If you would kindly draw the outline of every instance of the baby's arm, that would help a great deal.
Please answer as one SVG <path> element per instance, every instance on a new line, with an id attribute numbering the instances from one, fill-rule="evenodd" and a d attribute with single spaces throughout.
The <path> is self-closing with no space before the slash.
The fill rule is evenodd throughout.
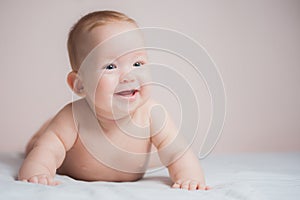
<path id="1" fill-rule="evenodd" d="M 61 165 L 65 157 L 66 153 L 73 145 L 77 137 L 77 133 L 74 122 L 72 112 L 72 105 L 70 104 L 66 106 L 53 118 L 45 132 L 41 134 L 34 144 L 32 148 L 26 157 L 19 171 L 18 179 L 24 181 L 49 185 L 55 185 L 59 182 L 54 181 L 54 177 L 56 173 L 56 169 Z"/>
<path id="2" fill-rule="evenodd" d="M 158 151 L 160 158 L 161 162 L 167 167 L 171 178 L 173 182 L 173 186 L 171 187 L 192 190 L 200 189 L 207 190 L 208 188 L 205 184 L 205 180 L 203 172 L 201 167 L 199 161 L 192 151 L 188 149 L 188 145 L 184 141 L 179 135 L 177 135 L 178 130 L 177 129 L 165 111 L 165 115 L 161 112 L 151 112 L 151 130 L 152 134 L 151 140 L 156 147 Z M 157 120 L 162 120 L 161 116 L 165 116 L 163 120 L 165 120 L 164 126 L 161 126 L 161 122 Z"/>

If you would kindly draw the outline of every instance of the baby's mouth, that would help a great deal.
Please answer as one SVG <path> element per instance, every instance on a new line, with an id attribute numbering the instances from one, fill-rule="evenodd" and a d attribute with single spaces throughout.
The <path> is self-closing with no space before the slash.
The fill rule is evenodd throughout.
<path id="1" fill-rule="evenodd" d="M 138 92 L 140 91 L 136 89 L 131 89 L 133 90 L 126 90 L 115 93 L 117 95 L 125 97 L 129 97 L 133 96 Z"/>

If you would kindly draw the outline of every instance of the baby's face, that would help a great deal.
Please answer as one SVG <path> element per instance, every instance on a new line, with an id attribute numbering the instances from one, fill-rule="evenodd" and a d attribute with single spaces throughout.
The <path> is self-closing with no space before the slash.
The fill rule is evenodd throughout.
<path id="1" fill-rule="evenodd" d="M 142 37 L 138 31 L 129 31 L 137 28 L 134 24 L 122 23 L 113 23 L 94 28 L 87 36 L 89 40 L 83 44 L 83 49 L 93 49 L 85 59 L 79 71 L 83 83 L 87 98 L 91 106 L 95 106 L 96 113 L 112 119 L 120 118 L 134 111 L 146 102 L 149 98 L 149 86 L 145 85 L 149 80 L 149 74 L 146 66 L 144 65 L 148 63 L 146 51 L 142 49 L 134 50 L 134 49 L 142 47 L 143 43 Z M 118 36 L 115 35 L 123 32 L 126 32 Z M 98 46 L 94 48 L 97 44 Z"/>

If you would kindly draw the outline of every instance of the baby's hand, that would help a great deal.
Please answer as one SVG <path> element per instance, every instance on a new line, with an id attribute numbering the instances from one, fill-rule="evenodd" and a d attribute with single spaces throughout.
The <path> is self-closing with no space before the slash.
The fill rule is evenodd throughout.
<path id="1" fill-rule="evenodd" d="M 177 188 L 189 190 L 207 190 L 211 189 L 210 187 L 203 185 L 200 181 L 194 180 L 177 180 L 173 185 L 172 187 L 175 188 Z"/>
<path id="2" fill-rule="evenodd" d="M 49 175 L 46 175 L 42 174 L 44 175 L 39 175 L 33 176 L 27 180 L 25 179 L 20 180 L 26 182 L 27 182 L 40 184 L 52 186 L 55 186 L 61 183 L 59 181 L 55 181 L 54 178 Z"/>

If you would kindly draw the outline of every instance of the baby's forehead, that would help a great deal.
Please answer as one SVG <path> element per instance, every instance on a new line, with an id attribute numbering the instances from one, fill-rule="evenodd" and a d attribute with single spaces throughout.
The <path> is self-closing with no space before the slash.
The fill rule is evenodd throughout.
<path id="1" fill-rule="evenodd" d="M 85 27 L 85 29 L 78 33 L 75 41 L 77 44 L 75 50 L 77 63 L 82 64 L 88 57 L 98 55 L 98 57 L 101 53 L 103 58 L 105 55 L 109 55 L 114 58 L 132 50 L 140 48 L 144 46 L 143 36 L 140 30 L 135 24 L 127 22 L 117 22 L 113 23 L 109 23 L 104 25 L 95 26 L 92 28 Z"/>
<path id="2" fill-rule="evenodd" d="M 144 40 L 141 31 L 137 27 L 133 25 L 123 24 L 110 24 L 108 25 L 100 26 L 95 28 L 88 33 L 88 40 L 82 45 L 86 48 L 90 48 L 90 54 L 102 55 L 102 57 L 108 57 L 115 58 L 125 54 L 130 54 L 132 53 L 138 55 L 143 55 L 146 53 L 144 49 Z"/>
<path id="3" fill-rule="evenodd" d="M 124 45 L 126 41 L 133 43 L 136 43 L 140 41 L 143 37 L 141 33 L 139 28 L 134 24 L 126 22 L 116 22 L 114 23 L 108 23 L 104 25 L 96 26 L 91 29 L 84 31 L 82 37 L 86 38 L 85 39 L 85 40 L 89 40 L 89 43 L 92 43 L 97 46 L 102 43 L 106 43 L 112 45 Z"/>

